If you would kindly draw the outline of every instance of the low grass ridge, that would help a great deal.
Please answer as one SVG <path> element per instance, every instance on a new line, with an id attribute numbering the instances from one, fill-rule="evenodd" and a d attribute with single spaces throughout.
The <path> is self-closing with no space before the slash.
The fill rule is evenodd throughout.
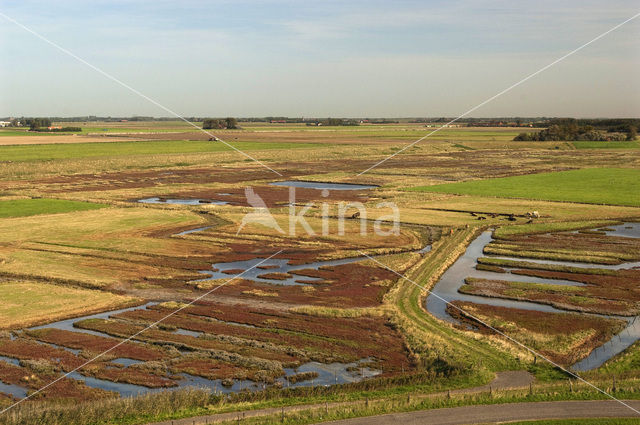
<path id="1" fill-rule="evenodd" d="M 513 225 L 501 226 L 495 230 L 493 236 L 497 239 L 508 239 L 515 236 L 550 233 L 553 232 L 560 232 L 590 229 L 623 223 L 611 220 L 600 220 L 598 221 L 559 222 L 548 222 Z"/>
<path id="2" fill-rule="evenodd" d="M 36 199 L 20 199 L 0 201 L 0 218 L 19 217 L 23 217 L 44 214 L 49 214 L 66 213 L 76 211 L 81 211 L 94 210 L 107 207 L 109 205 L 86 202 L 55 199 L 40 198 Z"/>
<path id="3" fill-rule="evenodd" d="M 493 197 L 518 198 L 541 200 L 628 206 L 640 207 L 640 170 L 629 168 L 591 168 L 585 169 L 524 175 L 520 176 L 497 178 L 410 188 L 409 191 L 421 191 Z"/>

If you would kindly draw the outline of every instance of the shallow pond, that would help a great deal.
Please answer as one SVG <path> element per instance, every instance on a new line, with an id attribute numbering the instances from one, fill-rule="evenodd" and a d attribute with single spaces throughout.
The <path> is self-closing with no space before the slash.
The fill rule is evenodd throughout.
<path id="1" fill-rule="evenodd" d="M 77 328 L 73 326 L 74 323 L 86 319 L 106 319 L 113 315 L 128 311 L 144 308 L 145 309 L 150 306 L 157 304 L 158 303 L 151 302 L 144 305 L 126 308 L 110 311 L 85 316 L 77 318 L 69 319 L 56 322 L 44 325 L 36 326 L 28 329 L 37 329 L 52 328 L 74 332 L 79 332 L 104 337 L 111 337 L 103 333 L 86 329 Z"/>
<path id="2" fill-rule="evenodd" d="M 9 394 L 19 399 L 27 396 L 27 390 L 24 388 L 16 385 L 4 383 L 5 382 L 0 381 L 0 392 L 2 393 Z"/>
<path id="3" fill-rule="evenodd" d="M 623 224 L 612 226 L 606 226 L 605 233 L 610 236 L 614 236 L 636 238 L 640 238 L 640 223 L 623 223 Z"/>
<path id="4" fill-rule="evenodd" d="M 202 332 L 198 332 L 185 329 L 180 329 L 180 328 L 175 331 L 176 334 L 183 335 L 191 336 L 196 338 L 200 337 L 203 333 Z"/>
<path id="5" fill-rule="evenodd" d="M 306 285 L 297 281 L 319 281 L 323 279 L 297 275 L 295 275 L 295 271 L 310 269 L 318 270 L 321 267 L 327 267 L 353 263 L 355 262 L 362 261 L 365 257 L 355 257 L 343 259 L 322 261 L 299 265 L 293 265 L 289 264 L 290 259 L 277 259 L 273 258 L 265 260 L 261 258 L 257 258 L 249 260 L 212 264 L 212 270 L 199 271 L 201 273 L 210 275 L 210 277 L 201 280 L 230 279 L 241 273 L 225 273 L 225 271 L 243 270 L 244 272 L 239 278 L 255 281 L 279 285 Z M 276 279 L 260 277 L 271 273 L 288 273 L 293 275 L 284 279 Z M 258 268 L 261 266 L 270 268 Z"/>
<path id="6" fill-rule="evenodd" d="M 380 186 L 372 185 L 368 185 L 344 183 L 316 182 L 310 181 L 283 181 L 279 182 L 273 182 L 268 184 L 275 186 L 282 186 L 304 188 L 309 188 L 321 190 L 327 189 L 328 190 L 362 190 L 378 188 Z"/>
<path id="7" fill-rule="evenodd" d="M 325 364 L 316 362 L 312 362 L 302 365 L 296 369 L 285 369 L 286 375 L 289 376 L 299 373 L 310 372 L 317 372 L 318 376 L 310 380 L 295 382 L 297 383 L 290 383 L 284 378 L 278 379 L 285 386 L 295 387 L 302 386 L 327 386 L 331 385 L 357 382 L 361 380 L 379 375 L 381 371 L 368 368 L 362 365 L 372 359 L 363 359 L 359 361 L 351 363 L 337 363 Z"/>
<path id="8" fill-rule="evenodd" d="M 27 393 L 27 389 L 17 385 L 5 383 L 0 380 L 0 392 L 12 395 L 17 398 L 22 398 L 26 397 Z M 13 365 L 19 366 L 19 361 L 20 360 L 0 355 L 0 360 Z"/>
<path id="9" fill-rule="evenodd" d="M 186 235 L 199 232 L 204 231 L 214 226 L 204 226 L 206 227 L 201 227 L 193 229 L 186 230 L 175 234 L 174 236 L 179 236 Z"/>
<path id="10" fill-rule="evenodd" d="M 141 203 L 156 204 L 166 204 L 189 205 L 205 205 L 209 204 L 218 205 L 225 205 L 229 203 L 225 201 L 212 200 L 200 199 L 162 199 L 158 197 L 153 197 L 137 200 Z"/>
<path id="11" fill-rule="evenodd" d="M 144 363 L 143 361 L 126 358 L 118 358 L 110 360 L 110 362 L 121 365 L 126 367 L 137 364 Z"/>

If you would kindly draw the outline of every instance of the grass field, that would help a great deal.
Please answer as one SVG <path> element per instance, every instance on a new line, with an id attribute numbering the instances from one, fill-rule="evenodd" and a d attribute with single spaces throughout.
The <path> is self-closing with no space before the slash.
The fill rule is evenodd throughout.
<path id="1" fill-rule="evenodd" d="M 107 205 L 87 202 L 62 200 L 56 199 L 21 199 L 0 201 L 0 218 L 17 217 L 23 217 L 42 214 L 50 214 L 65 213 L 75 211 L 80 211 L 93 210 L 107 207 Z"/>
<path id="2" fill-rule="evenodd" d="M 27 327 L 40 323 L 49 322 L 75 316 L 101 311 L 114 309 L 134 303 L 135 299 L 128 297 L 116 295 L 101 291 L 73 288 L 43 283 L 21 281 L 19 282 L 0 282 L 0 329 L 11 329 Z"/>
<path id="3" fill-rule="evenodd" d="M 571 144 L 577 149 L 636 149 L 640 148 L 640 144 L 636 141 L 625 141 L 613 142 L 591 141 L 575 141 Z"/>
<path id="4" fill-rule="evenodd" d="M 231 151 L 231 147 L 219 142 L 197 141 L 135 141 L 131 142 L 97 143 L 56 144 L 11 146 L 0 146 L 0 156 L 3 161 L 40 161 L 73 158 L 108 157 L 139 155 L 174 154 Z M 241 142 L 234 142 L 230 145 L 242 151 L 264 150 L 271 149 L 287 149 L 312 147 L 312 144 Z"/>
<path id="5" fill-rule="evenodd" d="M 640 207 L 640 170 L 634 169 L 608 168 L 595 168 L 549 173 L 545 173 L 519 176 L 430 186 L 415 187 L 408 190 L 416 191 L 435 192 L 493 197 L 519 198 L 543 200 L 629 206 Z"/>

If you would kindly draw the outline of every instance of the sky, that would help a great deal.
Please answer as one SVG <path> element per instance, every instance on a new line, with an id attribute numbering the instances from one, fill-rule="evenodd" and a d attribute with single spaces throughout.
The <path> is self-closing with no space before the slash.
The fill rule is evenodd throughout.
<path id="1" fill-rule="evenodd" d="M 404 117 L 456 117 L 629 18 L 640 12 L 639 1 L 567 1 L 473 0 L 421 1 L 409 0 L 363 1 L 267 0 L 171 1 L 157 0 L 61 1 L 0 0 L 1 12 L 181 116 Z M 525 116 L 640 117 L 640 16 L 470 114 L 479 117 Z M 0 15 L 0 116 L 129 116 L 134 115 L 171 116 L 166 110 L 130 91 Z"/>

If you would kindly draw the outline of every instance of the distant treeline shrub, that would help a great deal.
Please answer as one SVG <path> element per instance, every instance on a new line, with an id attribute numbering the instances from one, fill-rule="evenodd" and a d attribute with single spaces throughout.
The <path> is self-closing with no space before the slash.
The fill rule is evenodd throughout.
<path id="1" fill-rule="evenodd" d="M 308 126 L 318 125 L 329 126 L 359 126 L 359 121 L 352 119 L 331 118 L 327 118 L 327 119 L 310 122 L 307 123 Z"/>
<path id="2" fill-rule="evenodd" d="M 628 119 L 612 120 L 587 120 L 565 119 L 554 119 L 549 122 L 549 126 L 545 129 L 538 132 L 528 133 L 521 133 L 513 139 L 516 141 L 613 141 L 636 140 L 637 136 L 637 120 Z"/>
<path id="3" fill-rule="evenodd" d="M 24 120 L 24 124 L 29 126 L 31 130 L 35 130 L 42 127 L 48 127 L 52 125 L 51 119 L 47 118 L 27 118 Z"/>
<path id="4" fill-rule="evenodd" d="M 224 119 L 218 119 L 208 118 L 203 120 L 203 129 L 237 129 L 238 127 L 236 118 L 229 117 Z"/>
<path id="5" fill-rule="evenodd" d="M 71 127 L 51 128 L 52 129 L 39 127 L 40 128 L 31 128 L 31 131 L 42 132 L 79 132 L 83 131 L 81 127 Z"/>

